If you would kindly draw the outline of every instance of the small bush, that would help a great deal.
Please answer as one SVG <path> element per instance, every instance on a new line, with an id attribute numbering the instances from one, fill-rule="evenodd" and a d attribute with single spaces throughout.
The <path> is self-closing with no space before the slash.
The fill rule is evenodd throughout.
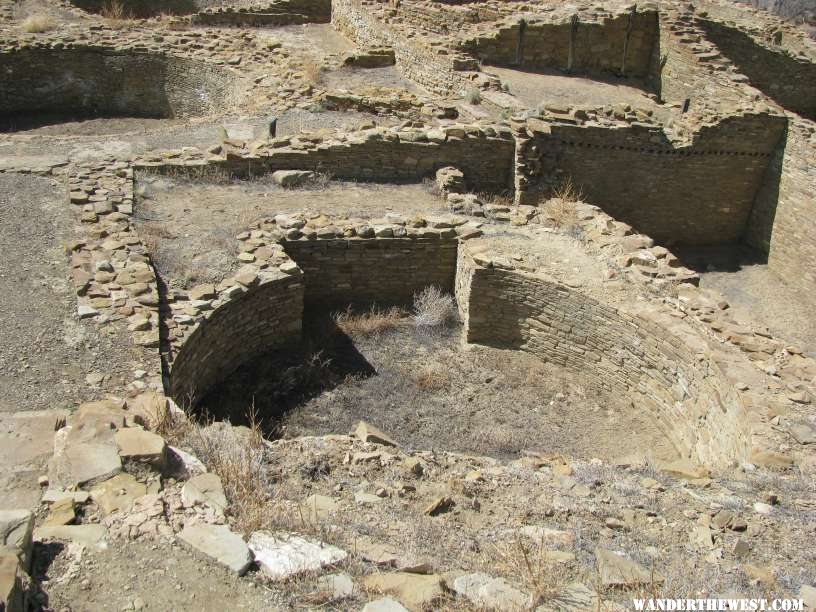
<path id="1" fill-rule="evenodd" d="M 23 31 L 30 33 L 43 33 L 54 29 L 58 26 L 56 20 L 50 16 L 46 15 L 31 15 L 23 21 L 22 26 Z"/>
<path id="2" fill-rule="evenodd" d="M 438 363 L 426 366 L 422 368 L 412 376 L 413 380 L 420 389 L 426 391 L 436 391 L 446 389 L 450 386 L 451 382 L 448 372 L 444 371 L 442 364 Z"/>
<path id="3" fill-rule="evenodd" d="M 215 423 L 205 426 L 193 426 L 185 439 L 186 444 L 207 467 L 221 478 L 229 504 L 228 513 L 234 518 L 236 529 L 246 534 L 269 527 L 274 519 L 270 506 L 272 499 L 272 485 L 267 468 L 267 449 L 259 426 L 254 418 L 254 412 L 250 412 L 250 431 L 234 428 L 225 423 Z"/>
<path id="4" fill-rule="evenodd" d="M 107 26 L 116 29 L 126 28 L 133 20 L 133 16 L 131 12 L 127 11 L 120 0 L 107 0 L 100 11 L 100 15 L 105 19 Z"/>
<path id="5" fill-rule="evenodd" d="M 422 329 L 441 328 L 454 321 L 456 311 L 453 297 L 443 292 L 439 287 L 429 286 L 414 295 L 413 312 L 413 319 L 417 328 Z"/>
<path id="6" fill-rule="evenodd" d="M 441 197 L 442 194 L 438 184 L 433 178 L 425 177 L 422 182 L 422 187 L 425 192 L 435 197 Z"/>
<path id="7" fill-rule="evenodd" d="M 563 229 L 569 232 L 578 226 L 577 203 L 582 200 L 582 193 L 580 188 L 576 187 L 571 178 L 567 178 L 554 188 L 550 199 L 545 202 L 543 207 L 546 214 L 553 222 L 555 226 Z"/>
<path id="8" fill-rule="evenodd" d="M 583 192 L 581 188 L 575 184 L 571 177 L 567 177 L 560 182 L 558 186 L 553 189 L 553 198 L 575 203 L 583 200 Z"/>
<path id="9" fill-rule="evenodd" d="M 367 313 L 355 313 L 350 307 L 344 311 L 334 314 L 333 318 L 338 328 L 347 335 L 353 337 L 365 337 L 376 336 L 400 328 L 404 323 L 404 313 L 398 308 L 394 307 L 387 310 L 383 310 L 373 305 Z"/>
<path id="10" fill-rule="evenodd" d="M 308 57 L 303 63 L 302 69 L 306 80 L 314 84 L 318 84 L 322 81 L 325 68 L 323 64 L 316 60 Z"/>
<path id="11" fill-rule="evenodd" d="M 465 100 L 468 104 L 475 105 L 481 104 L 482 98 L 480 90 L 474 88 L 467 91 L 465 95 Z"/>

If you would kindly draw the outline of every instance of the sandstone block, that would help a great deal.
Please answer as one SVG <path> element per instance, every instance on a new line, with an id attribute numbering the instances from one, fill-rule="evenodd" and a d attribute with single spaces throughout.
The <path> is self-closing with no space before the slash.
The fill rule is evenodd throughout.
<path id="1" fill-rule="evenodd" d="M 527 609 L 531 596 L 517 589 L 503 579 L 493 577 L 483 573 L 471 573 L 456 578 L 452 584 L 452 588 L 457 594 L 466 598 L 477 607 L 500 611 L 518 611 Z"/>
<path id="2" fill-rule="evenodd" d="M 119 450 L 119 454 L 122 459 L 144 462 L 158 468 L 162 467 L 165 463 L 166 443 L 161 436 L 137 427 L 131 427 L 116 431 L 115 440 Z"/>
<path id="3" fill-rule="evenodd" d="M 178 535 L 179 539 L 195 549 L 241 576 L 246 572 L 253 560 L 252 553 L 242 538 L 223 525 L 197 524 L 186 526 Z"/>
<path id="4" fill-rule="evenodd" d="M 216 474 L 210 473 L 205 473 L 193 477 L 185 484 L 182 490 L 182 502 L 185 507 L 192 507 L 198 504 L 204 504 L 208 505 L 218 512 L 222 514 L 228 504 L 221 480 Z"/>
<path id="5" fill-rule="evenodd" d="M 344 560 L 348 556 L 347 552 L 334 546 L 292 535 L 263 532 L 254 532 L 249 539 L 249 546 L 263 572 L 274 579 L 284 579 L 304 572 L 317 571 L 325 567 L 331 566 Z"/>

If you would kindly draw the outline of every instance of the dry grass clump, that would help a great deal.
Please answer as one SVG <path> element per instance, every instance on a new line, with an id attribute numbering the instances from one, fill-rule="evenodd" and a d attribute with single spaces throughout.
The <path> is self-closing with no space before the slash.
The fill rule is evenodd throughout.
<path id="1" fill-rule="evenodd" d="M 377 336 L 397 329 L 405 324 L 405 319 L 403 311 L 396 307 L 384 310 L 374 305 L 367 312 L 359 313 L 354 312 L 350 307 L 344 311 L 333 314 L 333 319 L 338 328 L 347 335 L 354 338 Z"/>
<path id="2" fill-rule="evenodd" d="M 552 197 L 544 202 L 542 207 L 546 215 L 552 222 L 554 226 L 570 232 L 578 228 L 578 224 L 577 203 L 582 201 L 583 195 L 581 188 L 576 186 L 571 177 L 567 177 L 556 187 L 552 190 Z"/>
<path id="3" fill-rule="evenodd" d="M 226 512 L 235 528 L 245 534 L 272 527 L 281 518 L 273 512 L 272 504 L 273 500 L 272 482 L 268 468 L 269 452 L 253 405 L 248 412 L 249 426 L 237 428 L 225 423 L 207 421 L 200 423 L 195 421 L 188 408 L 183 410 L 168 408 L 158 404 L 151 409 L 156 419 L 151 424 L 154 431 L 172 445 L 187 449 L 221 479 L 229 505 Z M 194 405 L 191 396 L 185 405 Z"/>
<path id="4" fill-rule="evenodd" d="M 251 410 L 249 428 L 235 428 L 226 423 L 214 423 L 204 426 L 193 425 L 183 441 L 207 467 L 221 478 L 229 504 L 228 513 L 234 520 L 236 530 L 246 534 L 271 526 L 275 520 L 269 504 L 272 500 L 272 484 L 267 467 L 268 453 L 259 424 Z"/>
<path id="5" fill-rule="evenodd" d="M 421 330 L 444 327 L 455 319 L 456 308 L 453 297 L 445 293 L 438 286 L 429 286 L 414 295 L 413 312 L 414 325 Z"/>
<path id="6" fill-rule="evenodd" d="M 106 21 L 106 25 L 113 29 L 121 29 L 129 27 L 133 24 L 134 18 L 132 12 L 128 11 L 120 0 L 109 0 L 103 4 L 99 14 Z"/>
<path id="7" fill-rule="evenodd" d="M 481 103 L 482 99 L 481 93 L 479 89 L 474 88 L 467 91 L 465 95 L 465 101 L 469 104 L 474 105 L 478 105 Z"/>
<path id="8" fill-rule="evenodd" d="M 504 575 L 511 576 L 514 582 L 519 582 L 524 589 L 531 594 L 531 605 L 535 607 L 560 594 L 565 586 L 572 581 L 567 565 L 553 560 L 543 540 L 536 541 L 520 537 L 511 542 L 495 546 L 491 558 Z"/>
<path id="9" fill-rule="evenodd" d="M 43 33 L 55 29 L 58 25 L 55 19 L 48 15 L 37 14 L 29 16 L 22 22 L 21 26 L 24 32 L 31 33 Z"/>
<path id="10" fill-rule="evenodd" d="M 318 84 L 322 81 L 324 72 L 326 69 L 325 65 L 313 58 L 308 58 L 303 61 L 302 70 L 307 81 L 313 84 Z"/>
<path id="11" fill-rule="evenodd" d="M 450 374 L 444 370 L 442 364 L 436 363 L 423 367 L 411 375 L 414 382 L 421 390 L 428 391 L 437 391 L 449 388 L 451 383 Z"/>
<path id="12" fill-rule="evenodd" d="M 485 204 L 496 206 L 500 206 L 509 208 L 513 208 L 515 205 L 512 194 L 506 192 L 494 193 L 480 192 L 477 197 Z"/>

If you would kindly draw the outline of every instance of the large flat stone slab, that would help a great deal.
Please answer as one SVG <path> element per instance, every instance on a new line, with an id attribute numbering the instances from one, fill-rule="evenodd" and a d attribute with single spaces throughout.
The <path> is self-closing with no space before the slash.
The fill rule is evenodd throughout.
<path id="1" fill-rule="evenodd" d="M 484 573 L 470 573 L 456 578 L 451 585 L 453 590 L 459 595 L 464 597 L 476 606 L 499 611 L 517 611 L 526 610 L 530 602 L 530 596 L 514 587 L 503 579 L 494 577 Z"/>
<path id="2" fill-rule="evenodd" d="M 239 575 L 245 574 L 253 560 L 252 552 L 242 538 L 224 525 L 196 524 L 186 526 L 178 535 L 179 539 L 191 547 L 230 569 Z"/>
<path id="3" fill-rule="evenodd" d="M 12 553 L 6 553 L 0 552 L 0 610 L 7 612 L 24 612 L 23 589 L 21 576 L 22 572 L 22 566 L 18 557 Z"/>
<path id="4" fill-rule="evenodd" d="M 225 494 L 221 480 L 216 474 L 210 473 L 205 473 L 193 477 L 187 481 L 182 489 L 182 502 L 185 508 L 193 507 L 197 505 L 207 505 L 221 513 L 226 509 L 228 503 Z"/>
<path id="5" fill-rule="evenodd" d="M 284 579 L 304 572 L 317 571 L 325 567 L 329 567 L 344 560 L 348 556 L 347 552 L 337 547 L 324 543 L 288 534 L 274 534 L 266 532 L 254 532 L 249 539 L 249 546 L 253 552 L 257 562 L 264 573 L 275 579 Z"/>
<path id="6" fill-rule="evenodd" d="M 609 550 L 598 548 L 595 553 L 598 570 L 603 585 L 613 587 L 625 587 L 650 584 L 654 583 L 658 584 L 663 582 L 663 578 L 658 572 L 654 572 L 623 556 Z"/>
<path id="7" fill-rule="evenodd" d="M 35 541 L 54 540 L 58 540 L 74 542 L 83 545 L 100 549 L 107 549 L 107 530 L 104 526 L 97 524 L 86 524 L 82 525 L 50 526 L 35 528 L 34 537 Z"/>
<path id="8" fill-rule="evenodd" d="M 52 486 L 69 487 L 73 485 L 85 486 L 106 480 L 121 472 L 122 465 L 114 438 L 114 431 L 109 424 L 96 421 L 61 428 L 54 437 L 54 454 L 49 464 L 49 479 Z"/>
<path id="9" fill-rule="evenodd" d="M 146 463 L 158 468 L 165 464 L 166 442 L 161 436 L 137 427 L 131 427 L 116 431 L 114 437 L 119 449 L 119 454 L 122 460 L 136 461 Z"/>
<path id="10" fill-rule="evenodd" d="M 433 607 L 444 595 L 442 578 L 438 575 L 424 575 L 400 572 L 376 574 L 368 575 L 363 582 L 368 590 L 394 596 L 410 610 L 419 612 Z"/>
<path id="11" fill-rule="evenodd" d="M 27 510 L 0 510 L 0 553 L 11 552 L 17 555 L 20 559 L 24 570 L 29 572 L 31 560 L 34 519 L 33 513 Z"/>
<path id="12" fill-rule="evenodd" d="M 122 473 L 95 486 L 90 492 L 90 496 L 106 515 L 118 511 L 129 510 L 137 499 L 147 494 L 147 489 L 146 485 L 136 480 L 132 475 Z"/>
<path id="13" fill-rule="evenodd" d="M 33 509 L 37 507 L 41 493 L 37 478 L 46 473 L 48 460 L 54 451 L 54 434 L 57 424 L 67 417 L 67 410 L 46 410 L 42 411 L 14 412 L 0 412 L 0 510 Z"/>

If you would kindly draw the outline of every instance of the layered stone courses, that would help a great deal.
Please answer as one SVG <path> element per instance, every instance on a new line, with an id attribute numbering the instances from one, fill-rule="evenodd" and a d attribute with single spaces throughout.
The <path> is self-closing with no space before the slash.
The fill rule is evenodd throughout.
<path id="1" fill-rule="evenodd" d="M 467 301 L 466 341 L 520 349 L 579 373 L 593 373 L 586 379 L 605 398 L 624 397 L 629 409 L 647 412 L 683 457 L 689 457 L 709 465 L 721 465 L 748 459 L 750 438 L 744 427 L 746 413 L 731 384 L 713 363 L 699 359 L 691 347 L 702 350 L 705 346 L 697 334 L 678 321 L 646 309 L 642 313 L 630 312 L 604 304 L 584 293 L 542 276 L 518 271 L 476 266 L 471 258 L 463 257 L 459 273 L 471 275 L 466 294 L 459 294 L 459 301 Z"/>
<path id="2" fill-rule="evenodd" d="M 628 222 L 658 240 L 669 243 L 716 244 L 738 241 L 745 234 L 756 196 L 765 179 L 770 158 L 784 132 L 786 121 L 782 116 L 766 113 L 743 113 L 700 128 L 687 139 L 679 142 L 667 134 L 663 126 L 641 111 L 628 113 L 624 111 L 620 120 L 596 111 L 566 111 L 560 114 L 549 113 L 544 121 L 532 119 L 516 126 L 519 137 L 516 154 L 518 201 L 532 204 L 568 179 L 573 181 L 591 202 L 602 204 L 608 213 Z"/>
<path id="3" fill-rule="evenodd" d="M 83 49 L 61 50 L 26 48 L 0 54 L 0 70 L 9 85 L 0 91 L 0 113 L 8 114 L 38 112 L 111 116 L 169 117 L 199 116 L 212 114 L 224 107 L 236 88 L 236 77 L 231 71 L 196 60 L 141 52 L 118 52 L 102 46 Z"/>

